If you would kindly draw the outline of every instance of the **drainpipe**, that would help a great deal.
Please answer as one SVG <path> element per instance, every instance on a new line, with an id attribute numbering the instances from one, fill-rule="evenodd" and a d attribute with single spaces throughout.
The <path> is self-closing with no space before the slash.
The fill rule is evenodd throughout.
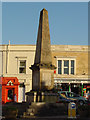
<path id="1" fill-rule="evenodd" d="M 6 51 L 6 75 L 8 72 L 8 46 L 7 44 Z"/>
<path id="2" fill-rule="evenodd" d="M 9 51 L 10 41 L 9 39 L 9 44 L 7 45 L 6 52 L 6 73 L 8 73 L 8 69 L 10 68 L 8 68 L 9 60 Z"/>
<path id="3" fill-rule="evenodd" d="M 2 78 L 3 76 L 3 49 L 2 52 L 2 64 L 1 62 L 2 66 Z"/>

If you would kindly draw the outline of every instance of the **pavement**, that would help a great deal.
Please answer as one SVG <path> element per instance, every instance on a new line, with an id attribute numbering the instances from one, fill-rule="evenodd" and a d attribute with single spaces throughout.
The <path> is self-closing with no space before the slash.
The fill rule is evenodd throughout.
<path id="1" fill-rule="evenodd" d="M 15 120 L 90 120 L 90 118 L 81 118 L 78 116 L 75 118 L 68 118 L 68 116 L 49 116 L 45 117 L 39 117 L 35 118 L 37 117 L 24 118 L 18 118 Z M 4 118 L 0 120 L 6 120 Z"/>
<path id="2" fill-rule="evenodd" d="M 79 118 L 81 117 L 77 114 L 76 118 L 68 118 L 68 116 L 66 112 L 65 114 L 66 107 L 62 104 L 61 103 L 59 107 L 60 109 L 60 113 L 65 113 L 63 114 L 58 114 L 60 115 L 52 114 L 50 115 L 52 116 L 48 116 L 48 114 L 41 117 L 42 116 L 35 116 L 37 117 L 33 116 L 30 116 L 26 118 L 24 118 L 20 116 L 19 115 L 20 118 L 15 119 L 18 120 L 90 120 L 90 117 L 81 118 L 83 117 Z M 16 105 L 19 109 L 20 107 L 20 110 L 22 110 L 26 107 L 27 109 L 28 104 L 24 103 L 23 104 L 19 104 L 15 103 L 15 107 Z M 5 120 L 4 114 L 2 118 L 1 117 L 0 115 L 0 120 Z M 44 113 L 48 112 L 46 108 L 44 112 L 46 112 Z M 6 105 L 2 106 L 4 107 L 8 105 L 7 103 Z M 23 113 L 23 111 L 19 112 L 22 113 Z M 54 108 L 55 110 L 55 107 Z M 50 109 L 50 108 L 49 107 L 49 109 Z M 52 111 L 51 110 L 51 112 L 52 112 Z M 21 115 L 21 114 L 20 113 L 20 115 Z M 11 119 L 10 118 L 10 120 L 11 120 Z"/>

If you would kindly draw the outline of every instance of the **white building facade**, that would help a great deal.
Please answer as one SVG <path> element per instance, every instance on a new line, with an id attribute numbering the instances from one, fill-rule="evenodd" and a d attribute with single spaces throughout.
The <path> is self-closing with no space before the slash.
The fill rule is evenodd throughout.
<path id="1" fill-rule="evenodd" d="M 88 76 L 88 46 L 84 46 L 64 45 L 53 45 L 51 46 L 52 54 L 52 60 L 53 64 L 58 68 L 55 70 L 54 71 L 54 84 L 57 88 L 58 84 L 60 88 L 63 83 L 68 84 L 69 90 L 71 89 L 70 87 L 71 83 L 73 87 L 78 86 L 78 83 L 82 85 L 84 84 L 88 84 L 89 87 L 90 82 Z M 21 102 L 26 100 L 25 93 L 30 92 L 28 91 L 32 90 L 32 71 L 29 67 L 34 64 L 34 60 L 36 47 L 35 45 L 1 45 L 0 48 L 0 68 L 0 76 L 3 77 L 17 77 L 20 83 L 18 91 L 18 102 Z"/>

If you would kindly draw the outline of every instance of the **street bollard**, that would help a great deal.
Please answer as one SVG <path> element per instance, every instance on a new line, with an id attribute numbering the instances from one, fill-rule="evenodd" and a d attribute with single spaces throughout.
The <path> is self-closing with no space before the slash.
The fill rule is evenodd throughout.
<path id="1" fill-rule="evenodd" d="M 41 97 L 42 95 L 42 102 L 44 102 L 44 96 L 45 98 L 44 93 L 43 91 Z"/>
<path id="2" fill-rule="evenodd" d="M 36 102 L 36 98 L 37 94 L 38 93 L 34 92 L 34 102 Z"/>
<path id="3" fill-rule="evenodd" d="M 68 105 L 68 118 L 76 118 L 76 104 L 74 102 L 70 102 Z"/>

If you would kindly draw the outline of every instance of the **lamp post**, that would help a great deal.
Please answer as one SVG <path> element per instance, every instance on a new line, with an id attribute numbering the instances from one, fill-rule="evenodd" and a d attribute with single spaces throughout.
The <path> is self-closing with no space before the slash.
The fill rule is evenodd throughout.
<path id="1" fill-rule="evenodd" d="M 69 82 L 69 92 L 71 92 L 71 87 Z"/>
<path id="2" fill-rule="evenodd" d="M 80 84 L 82 84 L 81 87 L 81 96 L 83 96 L 83 83 Z"/>

